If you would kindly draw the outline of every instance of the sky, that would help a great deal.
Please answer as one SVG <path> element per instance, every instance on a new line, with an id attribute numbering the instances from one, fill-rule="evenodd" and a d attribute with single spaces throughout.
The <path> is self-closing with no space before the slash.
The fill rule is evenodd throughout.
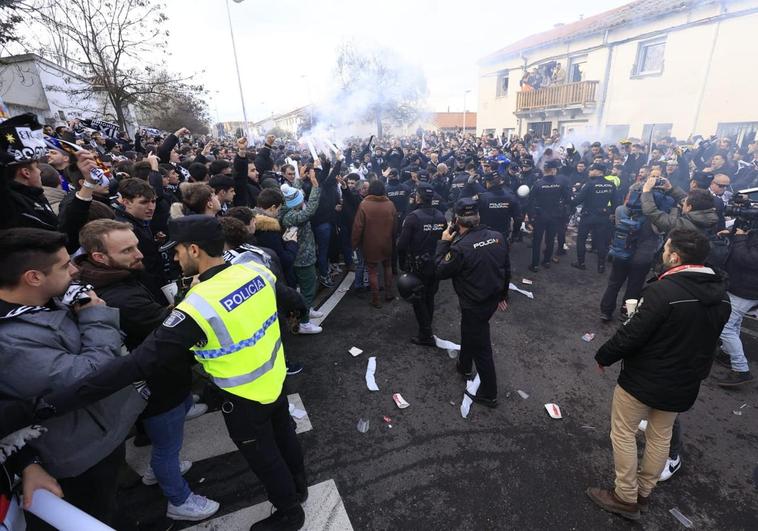
<path id="1" fill-rule="evenodd" d="M 231 0 L 229 4 L 248 119 L 251 123 L 323 99 L 337 87 L 334 78 L 337 48 L 345 41 L 353 41 L 366 48 L 392 48 L 410 63 L 419 65 L 425 73 L 429 92 L 426 105 L 428 111 L 461 111 L 465 100 L 467 111 L 475 111 L 477 107 L 478 59 L 526 36 L 550 29 L 557 23 L 568 23 L 629 2 L 616 0 L 546 0 L 521 2 L 482 0 L 386 0 L 382 1 L 350 0 Z M 214 121 L 242 120 L 242 108 L 236 75 L 225 0 L 166 0 L 170 34 L 166 59 L 170 71 L 193 76 L 193 82 L 204 85 L 208 92 L 209 111 Z"/>

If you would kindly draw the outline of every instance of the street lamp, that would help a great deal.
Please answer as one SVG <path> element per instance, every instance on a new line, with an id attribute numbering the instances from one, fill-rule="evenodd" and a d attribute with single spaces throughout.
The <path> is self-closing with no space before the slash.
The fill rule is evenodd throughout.
<path id="1" fill-rule="evenodd" d="M 466 122 L 466 95 L 472 91 L 469 89 L 464 92 L 463 99 L 463 132 L 465 138 Z"/>
<path id="2" fill-rule="evenodd" d="M 244 135 L 246 136 L 249 134 L 248 129 L 248 123 L 244 98 L 244 94 L 240 74 L 238 61 L 235 42 L 233 33 L 233 29 L 229 6 L 229 0 L 226 0 L 226 8 L 228 17 L 231 41 L 232 41 L 233 52 L 237 76 L 240 94 L 244 124 Z M 232 0 L 236 3 L 240 3 L 244 0 Z"/>

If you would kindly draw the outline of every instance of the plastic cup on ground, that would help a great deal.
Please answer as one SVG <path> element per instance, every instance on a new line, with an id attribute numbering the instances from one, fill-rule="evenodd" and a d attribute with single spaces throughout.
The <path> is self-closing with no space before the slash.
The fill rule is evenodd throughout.
<path id="1" fill-rule="evenodd" d="M 638 303 L 638 299 L 627 299 L 625 302 L 625 306 L 627 311 L 627 315 L 631 316 L 636 310 Z"/>

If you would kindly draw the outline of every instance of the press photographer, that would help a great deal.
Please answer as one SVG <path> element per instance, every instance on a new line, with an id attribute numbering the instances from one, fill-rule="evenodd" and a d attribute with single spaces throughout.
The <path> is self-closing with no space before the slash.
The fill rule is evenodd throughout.
<path id="1" fill-rule="evenodd" d="M 720 233 L 728 236 L 731 243 L 729 256 L 725 268 L 729 276 L 728 293 L 731 304 L 731 315 L 721 334 L 722 349 L 727 356 L 720 355 L 717 359 L 721 364 L 731 369 L 727 376 L 716 380 L 719 386 L 732 387 L 742 385 L 753 380 L 740 337 L 741 325 L 746 313 L 758 306 L 758 201 L 750 198 L 758 197 L 758 189 L 743 190 L 734 197 L 732 203 L 726 207 L 725 214 L 736 218 L 732 230 Z"/>

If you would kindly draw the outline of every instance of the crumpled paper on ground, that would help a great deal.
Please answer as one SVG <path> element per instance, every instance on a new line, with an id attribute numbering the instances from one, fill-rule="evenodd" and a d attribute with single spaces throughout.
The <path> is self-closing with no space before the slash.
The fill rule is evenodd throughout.
<path id="1" fill-rule="evenodd" d="M 480 378 L 478 372 L 474 379 L 467 381 L 466 387 L 466 391 L 470 394 L 475 396 L 477 392 L 480 385 Z M 465 393 L 464 394 L 460 409 L 462 417 L 466 419 L 470 411 L 471 406 L 473 402 L 471 398 Z"/>
<path id="2" fill-rule="evenodd" d="M 531 299 L 534 299 L 534 295 L 532 292 L 528 291 L 518 288 L 515 284 L 511 283 L 509 283 L 509 290 L 512 290 L 522 294 L 526 296 Z"/>
<path id="3" fill-rule="evenodd" d="M 376 361 L 376 357 L 369 357 L 365 378 L 367 386 L 370 391 L 380 391 L 375 381 Z"/>
<path id="4" fill-rule="evenodd" d="M 460 350 L 460 345 L 455 343 L 451 341 L 445 340 L 440 338 L 435 335 L 434 337 L 435 343 L 437 348 L 448 350 Z"/>

